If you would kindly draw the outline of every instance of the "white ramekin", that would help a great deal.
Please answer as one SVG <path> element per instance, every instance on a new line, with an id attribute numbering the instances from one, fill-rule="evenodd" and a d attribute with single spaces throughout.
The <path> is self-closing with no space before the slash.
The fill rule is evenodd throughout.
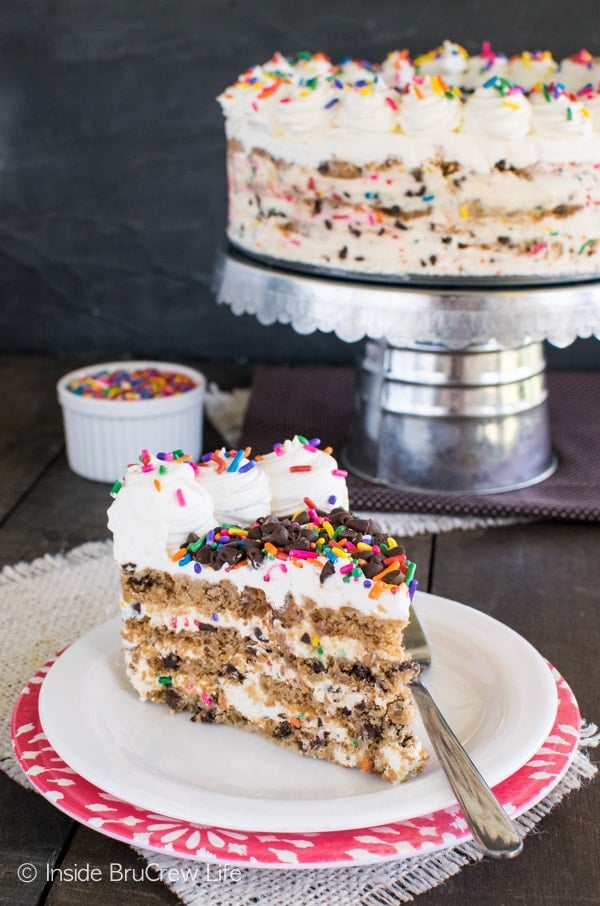
<path id="1" fill-rule="evenodd" d="M 98 481 L 112 482 L 124 475 L 128 463 L 137 461 L 141 451 L 146 449 L 152 453 L 181 449 L 195 459 L 199 459 L 202 449 L 202 422 L 206 379 L 201 373 L 187 366 L 167 362 L 136 360 L 93 364 L 65 374 L 57 383 L 58 400 L 62 408 L 68 464 L 75 473 L 85 478 Z M 81 396 L 67 389 L 69 382 L 104 371 L 146 369 L 148 368 L 183 373 L 197 385 L 191 389 L 171 396 L 137 400 L 99 399 Z"/>

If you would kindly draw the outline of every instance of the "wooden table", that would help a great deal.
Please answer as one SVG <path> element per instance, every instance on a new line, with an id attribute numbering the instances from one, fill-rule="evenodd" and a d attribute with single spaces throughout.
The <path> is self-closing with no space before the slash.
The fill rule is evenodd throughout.
<path id="1" fill-rule="evenodd" d="M 557 522 L 454 532 L 411 539 L 410 554 L 419 563 L 420 588 L 479 607 L 519 632 L 552 662 L 572 686 L 584 716 L 599 721 L 600 583 L 600 526 Z M 2 522 L 1 565 L 68 550 L 84 542 L 107 538 L 105 511 L 110 501 L 106 485 L 85 481 L 70 472 L 65 459 L 61 419 L 54 388 L 58 376 L 81 363 L 37 357 L 0 356 L 2 399 L 0 407 L 0 450 L 1 462 L 0 511 Z M 180 901 L 160 882 L 146 880 L 109 881 L 110 863 L 139 871 L 145 866 L 131 848 L 76 824 L 33 792 L 25 790 L 0 773 L 0 904 L 37 904 L 174 904 Z M 568 797 L 527 837 L 523 854 L 511 863 L 485 860 L 418 898 L 419 906 L 510 906 L 563 906 L 600 904 L 600 783 L 596 782 Z M 65 869 L 76 865 L 100 868 L 101 882 L 60 880 L 20 883 L 16 868 L 25 861 Z M 249 383 L 250 370 L 239 366 L 199 366 L 224 389 Z M 207 425 L 204 446 L 209 449 L 221 444 L 217 433 Z"/>

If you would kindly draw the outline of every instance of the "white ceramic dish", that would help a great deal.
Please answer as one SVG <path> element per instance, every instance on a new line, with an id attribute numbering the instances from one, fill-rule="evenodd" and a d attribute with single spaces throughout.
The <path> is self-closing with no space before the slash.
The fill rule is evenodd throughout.
<path id="1" fill-rule="evenodd" d="M 195 369 L 175 363 L 143 360 L 95 363 L 65 374 L 57 383 L 57 395 L 62 408 L 68 461 L 71 469 L 84 478 L 112 483 L 124 474 L 127 464 L 137 460 L 142 449 L 148 449 L 151 453 L 180 449 L 198 460 L 202 450 L 202 429 L 203 407 L 206 384 L 205 377 Z M 71 381 L 104 371 L 146 369 L 148 368 L 183 373 L 195 383 L 194 388 L 170 396 L 136 400 L 121 400 L 99 399 L 80 396 L 68 389 Z"/>
<path id="2" fill-rule="evenodd" d="M 296 755 L 253 734 L 225 726 L 193 724 L 185 713 L 171 714 L 166 708 L 139 701 L 124 675 L 119 648 L 119 618 L 115 618 L 75 642 L 51 667 L 40 695 L 40 716 L 46 736 L 61 758 L 82 777 L 109 793 L 142 808 L 176 818 L 236 830 L 271 832 L 320 832 L 384 824 L 422 815 L 449 806 L 455 800 L 434 755 L 423 773 L 396 788 L 366 774 Z M 526 640 L 504 625 L 472 608 L 432 595 L 417 593 L 415 603 L 432 646 L 435 661 L 427 683 L 455 731 L 490 785 L 496 785 L 519 769 L 537 750 L 550 731 L 557 712 L 557 688 L 545 660 Z M 416 727 L 427 743 L 424 729 Z"/>

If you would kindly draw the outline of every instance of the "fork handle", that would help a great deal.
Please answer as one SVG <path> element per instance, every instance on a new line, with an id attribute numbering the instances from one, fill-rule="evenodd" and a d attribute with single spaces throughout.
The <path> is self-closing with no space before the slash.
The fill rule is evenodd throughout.
<path id="1" fill-rule="evenodd" d="M 523 847 L 523 842 L 514 825 L 471 760 L 445 719 L 429 692 L 419 679 L 412 682 L 412 690 L 428 735 L 459 804 L 476 843 L 485 854 L 497 858 L 510 858 L 519 854 Z"/>

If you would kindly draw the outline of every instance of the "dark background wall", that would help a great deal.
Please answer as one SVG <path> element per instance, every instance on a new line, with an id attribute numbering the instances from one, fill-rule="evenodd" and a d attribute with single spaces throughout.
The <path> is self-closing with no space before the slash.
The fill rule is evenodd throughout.
<path id="1" fill-rule="evenodd" d="M 414 53 L 426 51 L 448 36 L 476 53 L 483 38 L 507 53 L 549 48 L 557 59 L 584 47 L 600 55 L 600 21 L 598 0 L 486 3 L 475 0 L 444 4 L 421 0 L 384 2 L 207 0 L 1 0 L 0 15 L 0 351 L 100 357 L 130 355 L 190 358 L 348 362 L 356 349 L 326 334 L 301 337 L 285 326 L 262 327 L 249 317 L 235 318 L 226 307 L 215 305 L 210 286 L 215 252 L 223 242 L 225 219 L 224 141 L 222 116 L 214 97 L 247 66 L 268 59 L 274 51 L 323 50 L 336 60 L 348 54 L 380 61 L 390 49 L 409 46 Z M 596 341 L 586 341 L 549 355 L 553 366 L 597 367 L 600 358 Z"/>

